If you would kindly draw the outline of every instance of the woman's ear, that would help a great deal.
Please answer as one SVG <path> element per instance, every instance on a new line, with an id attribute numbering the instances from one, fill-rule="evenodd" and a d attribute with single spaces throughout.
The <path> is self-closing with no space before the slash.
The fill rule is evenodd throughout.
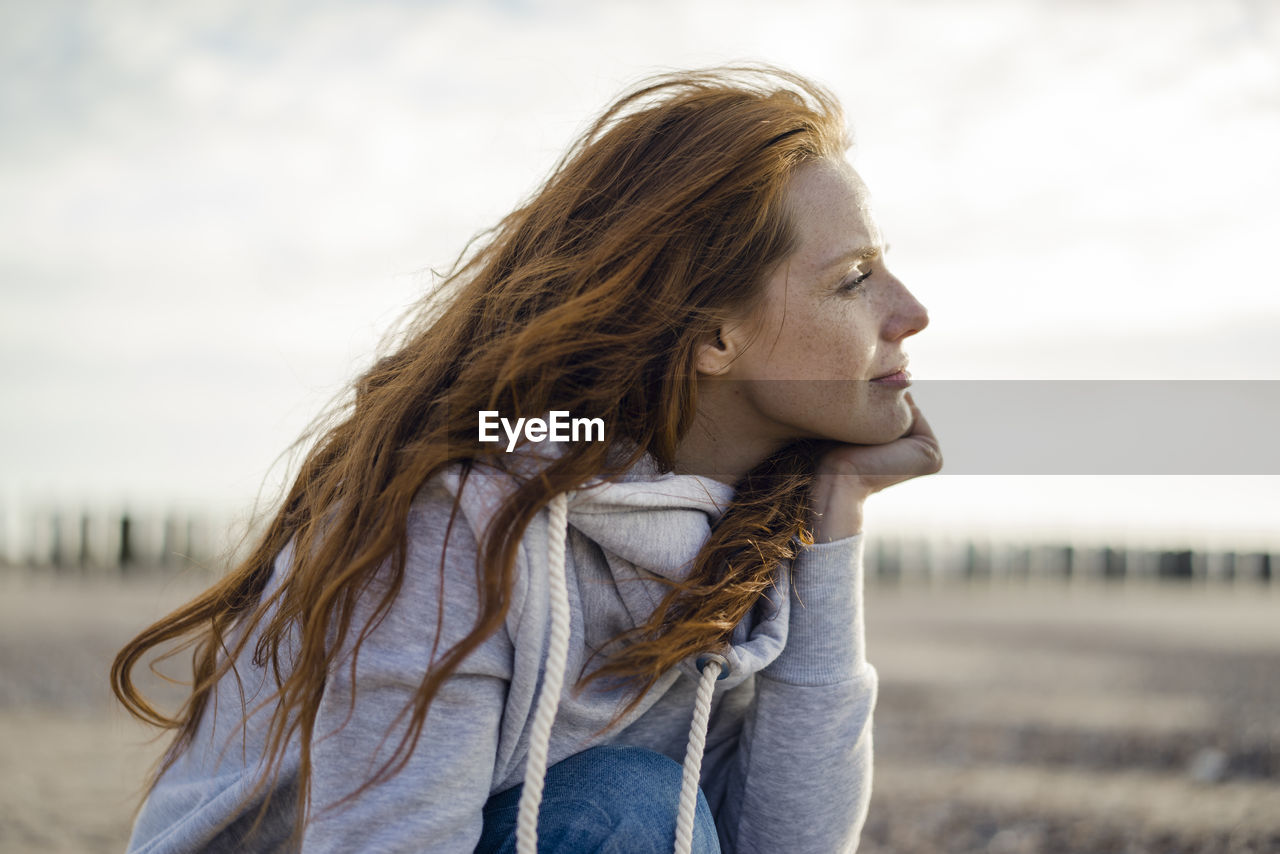
<path id="1" fill-rule="evenodd" d="M 743 324 L 737 320 L 723 325 L 708 336 L 698 346 L 695 361 L 695 367 L 698 373 L 709 376 L 725 376 L 731 369 L 734 361 L 738 357 L 743 336 Z"/>

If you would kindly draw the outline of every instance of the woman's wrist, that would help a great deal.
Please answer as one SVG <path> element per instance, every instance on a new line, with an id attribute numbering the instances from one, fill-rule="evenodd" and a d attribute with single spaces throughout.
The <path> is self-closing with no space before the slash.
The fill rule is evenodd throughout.
<path id="1" fill-rule="evenodd" d="M 838 475 L 819 475 L 814 487 L 812 529 L 815 543 L 831 542 L 853 536 L 862 532 L 865 500 L 871 492 L 854 478 Z"/>

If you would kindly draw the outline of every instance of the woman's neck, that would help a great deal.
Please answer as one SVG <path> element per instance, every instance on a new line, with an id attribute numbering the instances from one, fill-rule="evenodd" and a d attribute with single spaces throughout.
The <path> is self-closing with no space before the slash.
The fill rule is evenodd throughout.
<path id="1" fill-rule="evenodd" d="M 786 438 L 769 436 L 745 413 L 738 396 L 741 391 L 739 383 L 701 383 L 698 399 L 698 409 L 692 426 L 680 443 L 676 453 L 675 470 L 680 473 L 702 475 L 735 486 L 747 472 L 787 444 Z"/>

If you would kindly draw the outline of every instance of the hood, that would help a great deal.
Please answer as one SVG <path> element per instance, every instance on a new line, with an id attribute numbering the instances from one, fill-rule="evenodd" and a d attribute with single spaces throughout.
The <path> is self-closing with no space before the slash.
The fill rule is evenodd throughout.
<path id="1" fill-rule="evenodd" d="M 674 581 L 687 579 L 697 555 L 733 499 L 733 487 L 709 478 L 695 475 L 659 474 L 651 458 L 647 457 L 618 481 L 592 483 L 569 495 L 568 524 L 599 545 L 608 562 L 620 595 L 637 624 L 647 619 L 670 588 L 652 576 Z M 776 659 L 785 644 L 789 598 L 781 585 L 771 588 L 735 630 L 728 649 L 719 651 L 727 663 L 721 678 L 730 689 Z M 681 671 L 696 679 L 697 663 L 690 659 L 679 666 Z"/>
<path id="2" fill-rule="evenodd" d="M 647 455 L 628 471 L 610 480 L 594 479 L 567 495 L 567 524 L 600 547 L 621 597 L 635 625 L 647 620 L 670 587 L 659 579 L 678 581 L 687 578 L 696 556 L 734 497 L 733 487 L 705 476 L 660 472 L 653 458 Z M 719 650 L 727 665 L 720 678 L 727 690 L 776 660 L 785 644 L 790 598 L 781 583 L 768 591 L 735 629 L 728 650 Z M 488 466 L 473 468 L 465 491 L 464 510 L 479 530 L 515 486 L 515 476 L 528 477 L 555 457 L 543 452 L 539 455 L 514 453 L 508 465 L 518 476 Z M 458 467 L 451 467 L 444 475 L 448 487 L 457 495 L 460 480 Z M 680 665 L 678 670 L 696 679 L 699 668 L 693 657 Z M 546 572 L 547 555 L 534 551 L 529 558 L 542 566 L 534 571 Z M 563 531 L 548 531 L 549 540 L 564 536 Z"/>

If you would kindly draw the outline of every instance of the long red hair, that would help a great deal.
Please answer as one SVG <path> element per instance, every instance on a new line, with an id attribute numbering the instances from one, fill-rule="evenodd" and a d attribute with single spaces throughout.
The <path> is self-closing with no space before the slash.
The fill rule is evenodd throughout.
<path id="1" fill-rule="evenodd" d="M 313 731 L 327 676 L 341 653 L 358 647 L 392 603 L 404 578 L 410 503 L 429 480 L 449 464 L 496 463 L 505 448 L 476 441 L 479 409 L 532 417 L 555 409 L 605 421 L 607 443 L 574 443 L 540 475 L 521 482 L 480 537 L 478 622 L 462 641 L 438 655 L 411 702 L 410 726 L 395 755 L 366 786 L 397 772 L 416 745 L 433 697 L 462 660 L 503 624 L 512 598 L 516 549 L 531 519 L 558 493 L 599 476 L 618 475 L 647 454 L 666 472 L 697 411 L 696 350 L 721 324 L 758 304 L 766 275 L 796 244 L 784 202 L 789 180 L 800 164 L 843 154 L 846 127 L 838 104 L 826 90 L 798 76 L 766 66 L 668 74 L 645 82 L 616 101 L 567 152 L 542 188 L 477 242 L 444 278 L 444 292 L 427 297 L 392 353 L 366 372 L 317 436 L 290 488 L 249 555 L 213 588 L 143 631 L 117 654 L 111 673 L 115 695 L 136 718 L 177 732 L 157 776 L 189 747 L 215 688 L 248 642 L 256 642 L 254 663 L 273 669 L 277 686 L 267 743 L 269 773 L 278 767 L 292 738 L 300 743 L 299 822 L 307 811 Z M 627 635 L 589 676 L 629 679 L 637 699 L 680 659 L 724 644 L 804 533 L 814 448 L 795 444 L 764 461 L 738 484 L 735 499 L 698 556 L 688 582 L 674 586 L 646 623 Z M 173 715 L 149 703 L 133 682 L 133 669 L 149 652 L 194 643 L 192 693 Z M 294 541 L 292 566 L 271 596 L 263 596 L 276 556 Z M 384 590 L 370 621 L 356 625 L 356 602 L 371 589 Z"/>

